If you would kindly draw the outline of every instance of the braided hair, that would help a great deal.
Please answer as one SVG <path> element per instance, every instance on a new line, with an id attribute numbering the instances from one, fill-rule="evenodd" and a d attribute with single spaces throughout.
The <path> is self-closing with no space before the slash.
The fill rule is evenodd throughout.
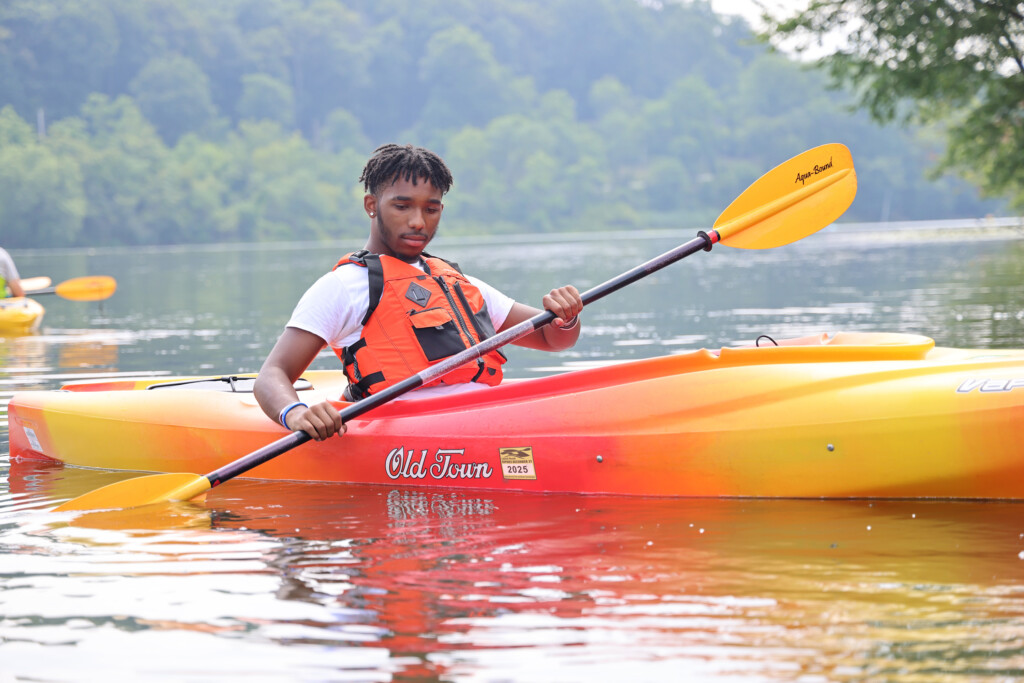
<path id="1" fill-rule="evenodd" d="M 389 143 L 378 147 L 366 164 L 359 179 L 363 183 L 366 191 L 374 195 L 402 177 L 416 185 L 419 178 L 426 178 L 444 195 L 449 190 L 453 182 L 452 174 L 442 159 L 434 153 L 426 149 L 409 144 L 403 145 Z"/>

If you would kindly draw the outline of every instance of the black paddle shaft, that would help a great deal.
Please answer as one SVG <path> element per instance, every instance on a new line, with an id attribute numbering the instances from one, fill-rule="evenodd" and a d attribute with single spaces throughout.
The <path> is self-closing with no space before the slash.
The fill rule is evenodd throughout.
<path id="1" fill-rule="evenodd" d="M 399 396 L 424 385 L 489 352 L 514 341 L 552 322 L 557 316 L 550 311 L 546 310 L 531 318 L 501 332 L 373 395 L 352 404 L 340 412 L 344 423 L 388 402 Z M 695 238 L 583 293 L 581 297 L 585 306 L 698 251 L 710 251 L 714 243 L 719 241 L 717 232 L 707 233 L 701 230 Z M 296 431 L 206 475 L 213 487 L 240 475 L 312 439 L 305 431 Z"/>

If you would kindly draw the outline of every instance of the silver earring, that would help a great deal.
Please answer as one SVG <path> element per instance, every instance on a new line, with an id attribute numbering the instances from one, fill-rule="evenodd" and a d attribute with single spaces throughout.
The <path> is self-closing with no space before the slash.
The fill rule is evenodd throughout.
<path id="1" fill-rule="evenodd" d="M 376 216 L 374 212 L 370 212 L 369 215 L 371 218 Z"/>

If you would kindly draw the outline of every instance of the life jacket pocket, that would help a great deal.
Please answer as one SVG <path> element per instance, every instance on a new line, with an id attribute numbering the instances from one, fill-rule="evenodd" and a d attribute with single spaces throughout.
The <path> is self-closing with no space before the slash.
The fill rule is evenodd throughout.
<path id="1" fill-rule="evenodd" d="M 415 336 L 427 360 L 434 361 L 445 358 L 460 352 L 467 348 L 460 334 L 456 323 L 444 308 L 431 308 L 409 314 L 409 319 L 412 324 Z"/>

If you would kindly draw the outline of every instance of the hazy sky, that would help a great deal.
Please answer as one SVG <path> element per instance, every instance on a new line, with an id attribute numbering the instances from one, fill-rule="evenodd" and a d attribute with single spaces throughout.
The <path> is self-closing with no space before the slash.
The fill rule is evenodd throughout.
<path id="1" fill-rule="evenodd" d="M 709 0 L 710 4 L 715 11 L 721 14 L 733 14 L 743 16 L 755 29 L 760 27 L 759 17 L 765 8 L 775 17 L 787 17 L 807 7 L 809 0 Z M 808 46 L 801 59 L 813 60 L 831 52 L 836 47 L 843 43 L 842 36 L 830 34 L 824 40 L 823 46 Z M 776 43 L 776 47 L 790 54 L 795 54 L 786 43 Z"/>
<path id="2" fill-rule="evenodd" d="M 794 10 L 802 9 L 807 6 L 808 0 L 710 0 L 711 7 L 717 12 L 725 14 L 737 14 L 745 17 L 753 24 L 757 24 L 763 6 L 777 16 L 790 14 Z"/>

